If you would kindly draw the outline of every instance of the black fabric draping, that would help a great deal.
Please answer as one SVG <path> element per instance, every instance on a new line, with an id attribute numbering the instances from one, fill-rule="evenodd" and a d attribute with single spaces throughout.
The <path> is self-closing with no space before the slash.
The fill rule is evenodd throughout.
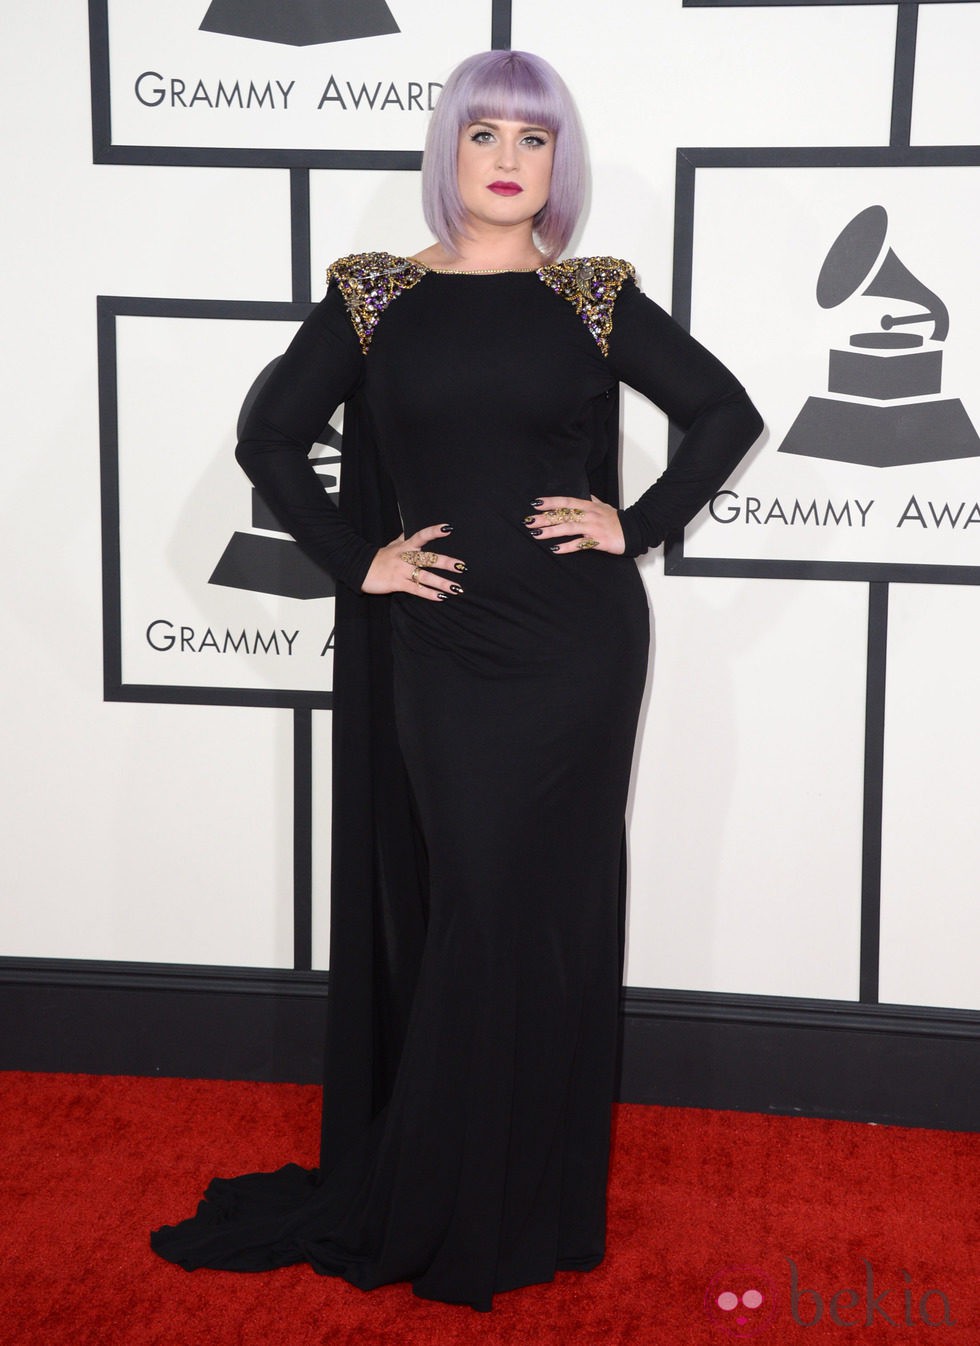
<path id="1" fill-rule="evenodd" d="M 496 1292 L 597 1265 L 605 1251 L 605 1193 L 624 943 L 624 813 L 649 640 L 646 594 L 632 557 L 688 522 L 759 434 L 760 419 L 734 376 L 636 288 L 627 265 L 595 258 L 596 304 L 582 314 L 575 263 L 549 273 L 440 274 L 383 253 L 335 267 L 341 278 L 303 326 L 251 409 L 238 457 L 272 510 L 310 555 L 338 578 L 334 688 L 331 950 L 321 1163 L 312 1173 L 297 1167 L 212 1181 L 195 1217 L 154 1232 L 153 1248 L 181 1266 L 260 1270 L 300 1261 L 365 1288 L 405 1279 L 423 1296 L 488 1309 Z M 558 557 L 523 524 L 535 497 L 593 495 L 618 507 L 619 380 L 652 398 L 686 431 L 668 469 L 621 517 L 628 555 L 585 550 Z M 464 594 L 436 604 L 408 594 L 365 596 L 359 589 L 378 545 L 444 521 L 454 529 L 440 549 L 465 561 Z M 338 403 L 346 404 L 339 510 L 328 501 L 306 455 Z"/>

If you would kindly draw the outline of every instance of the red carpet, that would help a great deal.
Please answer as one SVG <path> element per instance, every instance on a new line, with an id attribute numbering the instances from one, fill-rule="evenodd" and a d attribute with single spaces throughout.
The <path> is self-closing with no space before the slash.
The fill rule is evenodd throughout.
<path id="1" fill-rule="evenodd" d="M 592 1274 L 561 1273 L 555 1283 L 499 1296 L 491 1315 L 420 1301 L 402 1284 L 367 1294 L 301 1267 L 256 1275 L 182 1271 L 150 1254 L 148 1229 L 188 1215 L 211 1176 L 316 1160 L 319 1096 L 310 1086 L 10 1073 L 0 1074 L 4 1159 L 0 1191 L 0 1343 L 5 1346 L 390 1346 L 520 1343 L 602 1346 L 720 1346 L 738 1339 L 769 1346 L 811 1343 L 980 1346 L 980 1136 L 807 1119 L 624 1105 L 617 1110 L 607 1260 Z"/>

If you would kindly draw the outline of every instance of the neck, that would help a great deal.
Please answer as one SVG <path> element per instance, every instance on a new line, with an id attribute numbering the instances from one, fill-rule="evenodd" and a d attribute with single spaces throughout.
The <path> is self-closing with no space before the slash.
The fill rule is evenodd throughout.
<path id="1" fill-rule="evenodd" d="M 513 230 L 481 228 L 471 223 L 467 227 L 467 236 L 456 238 L 457 252 L 451 253 L 437 244 L 419 257 L 435 268 L 461 270 L 533 270 L 544 264 L 546 259 L 535 244 L 529 225 Z"/>

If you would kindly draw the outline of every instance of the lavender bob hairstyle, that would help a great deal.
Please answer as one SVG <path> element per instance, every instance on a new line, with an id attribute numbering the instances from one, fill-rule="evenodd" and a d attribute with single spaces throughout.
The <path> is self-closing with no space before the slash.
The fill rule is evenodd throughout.
<path id="1" fill-rule="evenodd" d="M 542 250 L 550 260 L 558 257 L 568 244 L 583 206 L 587 175 L 585 146 L 580 121 L 568 89 L 556 71 L 540 57 L 523 51 L 495 50 L 467 57 L 452 71 L 440 95 L 428 129 L 422 167 L 422 199 L 425 221 L 435 236 L 450 253 L 458 253 L 457 241 L 464 233 L 465 210 L 458 190 L 457 159 L 460 132 L 469 124 L 482 118 L 525 122 L 548 130 L 556 137 L 549 200 L 535 218 L 534 227 Z"/>

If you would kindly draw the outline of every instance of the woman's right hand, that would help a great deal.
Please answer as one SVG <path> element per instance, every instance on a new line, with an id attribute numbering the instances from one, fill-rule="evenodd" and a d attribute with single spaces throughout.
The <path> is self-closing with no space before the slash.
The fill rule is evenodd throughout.
<path id="1" fill-rule="evenodd" d="M 452 525 L 435 525 L 418 530 L 407 538 L 403 534 L 378 550 L 362 584 L 362 592 L 372 594 L 403 592 L 433 601 L 441 601 L 464 591 L 455 578 L 447 578 L 435 572 L 446 571 L 457 575 L 466 570 L 465 563 L 457 558 L 436 552 L 434 548 L 436 541 L 444 541 Z M 416 564 L 414 559 L 405 559 L 408 553 L 427 553 L 417 559 L 424 564 Z"/>

